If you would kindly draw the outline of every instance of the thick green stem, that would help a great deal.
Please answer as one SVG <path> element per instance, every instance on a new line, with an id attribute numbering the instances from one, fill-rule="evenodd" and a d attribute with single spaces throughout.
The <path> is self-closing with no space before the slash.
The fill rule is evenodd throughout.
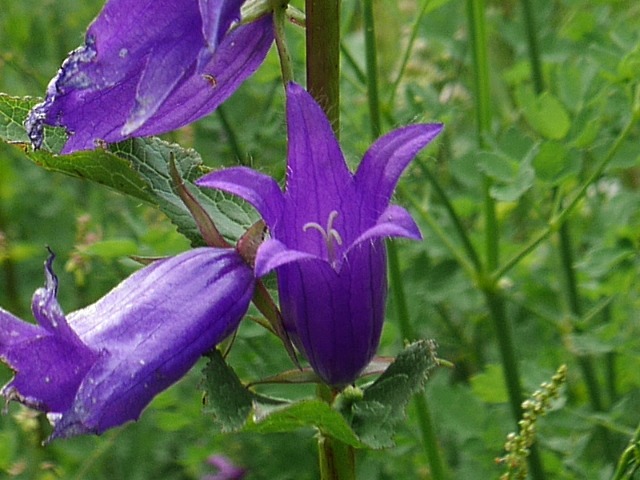
<path id="1" fill-rule="evenodd" d="M 573 252 L 570 233 L 568 224 L 565 222 L 560 227 L 559 233 L 560 243 L 560 249 L 559 254 L 564 280 L 564 289 L 568 304 L 573 317 L 579 319 L 582 315 L 582 311 L 574 269 Z M 576 354 L 576 358 L 581 372 L 587 388 L 587 392 L 592 409 L 596 412 L 605 412 L 600 386 L 592 357 L 588 355 Z M 603 449 L 608 458 L 613 459 L 614 453 L 611 448 L 611 443 L 608 432 L 604 426 L 598 426 L 597 429 Z"/>
<path id="2" fill-rule="evenodd" d="M 488 50 L 484 12 L 485 6 L 485 0 L 467 0 L 467 7 L 469 22 L 470 36 L 472 40 L 472 51 L 474 70 L 475 96 L 475 106 L 477 129 L 477 139 L 480 150 L 486 148 L 486 138 L 491 128 L 491 115 L 489 69 L 487 54 Z M 485 176 L 483 183 L 484 196 L 485 234 L 486 270 L 491 271 L 497 268 L 499 260 L 499 241 L 495 202 L 490 193 L 492 183 L 489 177 Z"/>
<path id="3" fill-rule="evenodd" d="M 340 39 L 340 0 L 306 0 L 306 45 L 307 89 L 324 110 L 337 137 L 339 132 L 339 73 Z M 320 433 L 318 437 L 318 454 L 321 480 L 355 480 L 355 451 L 352 447 L 336 439 Z M 328 403 L 332 404 L 334 393 L 327 386 L 321 385 L 318 389 L 318 396 Z"/>
<path id="4" fill-rule="evenodd" d="M 353 448 L 333 438 L 319 434 L 318 442 L 319 456 L 320 478 L 323 480 L 355 480 L 355 457 Z"/>
<path id="5" fill-rule="evenodd" d="M 305 4 L 306 12 L 306 49 L 307 89 L 325 111 L 337 135 L 339 131 L 339 77 L 340 31 L 340 0 L 306 0 Z"/>
<path id="6" fill-rule="evenodd" d="M 571 312 L 574 317 L 578 318 L 582 316 L 582 310 L 579 297 L 577 283 L 573 266 L 573 252 L 568 224 L 566 222 L 561 225 L 559 232 L 560 244 L 560 250 L 559 254 L 564 280 L 564 285 L 565 295 Z M 601 399 L 600 390 L 593 362 L 591 357 L 582 355 L 578 355 L 577 360 L 586 384 L 589 397 L 592 408 L 598 412 L 604 411 L 604 407 Z"/>
<path id="7" fill-rule="evenodd" d="M 321 480 L 355 480 L 355 451 L 352 447 L 334 438 L 325 435 L 320 432 L 318 435 L 318 448 L 320 476 Z M 317 388 L 317 397 L 331 405 L 337 393 L 325 384 L 319 384 Z"/>

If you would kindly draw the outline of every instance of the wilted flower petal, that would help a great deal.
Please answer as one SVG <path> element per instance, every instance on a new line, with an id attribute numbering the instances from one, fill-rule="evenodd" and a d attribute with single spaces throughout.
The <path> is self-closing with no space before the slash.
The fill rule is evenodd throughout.
<path id="1" fill-rule="evenodd" d="M 84 45 L 70 54 L 48 86 L 45 100 L 31 111 L 25 126 L 36 149 L 42 145 L 44 124 L 65 127 L 70 135 L 62 153 L 95 148 L 97 141 L 118 142 L 133 135 L 142 136 L 158 134 L 178 128 L 207 115 L 231 95 L 245 79 L 255 71 L 262 62 L 273 40 L 273 25 L 270 15 L 246 25 L 232 26 L 240 17 L 241 0 L 159 0 L 152 2 L 141 2 L 137 0 L 109 0 L 100 14 L 88 29 Z"/>
<path id="2" fill-rule="evenodd" d="M 52 438 L 89 433 L 101 433 L 107 429 L 137 418 L 154 396 L 181 378 L 206 351 L 212 348 L 236 328 L 247 309 L 253 293 L 254 279 L 251 269 L 234 250 L 200 248 L 152 264 L 134 273 L 96 303 L 65 316 L 56 301 L 57 281 L 51 269 L 52 258 L 46 264 L 47 285 L 34 294 L 33 309 L 38 325 L 28 324 L 0 308 L 0 357 L 16 371 L 14 379 L 2 389 L 2 395 L 48 413 L 55 426 Z"/>
<path id="3" fill-rule="evenodd" d="M 434 139 L 443 128 L 438 124 L 420 124 L 397 129 L 377 140 L 366 153 L 356 173 L 350 172 L 327 118 L 309 94 L 296 84 L 289 84 L 287 91 L 288 165 L 285 192 L 280 192 L 274 179 L 242 167 L 213 172 L 198 181 L 201 186 L 224 190 L 242 197 L 254 205 L 262 215 L 270 230 L 271 238 L 262 244 L 257 253 L 255 268 L 258 277 L 276 269 L 278 276 L 279 295 L 285 327 L 293 341 L 304 352 L 315 371 L 330 385 L 342 385 L 353 382 L 375 354 L 380 337 L 386 300 L 386 252 L 383 238 L 396 236 L 419 239 L 421 234 L 409 213 L 401 207 L 388 204 L 401 174 L 417 153 Z"/>

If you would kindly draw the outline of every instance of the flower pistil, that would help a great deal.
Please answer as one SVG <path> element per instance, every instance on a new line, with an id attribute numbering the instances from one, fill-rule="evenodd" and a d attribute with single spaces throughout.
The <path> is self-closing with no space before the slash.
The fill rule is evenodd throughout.
<path id="1" fill-rule="evenodd" d="M 325 242 L 327 248 L 328 262 L 335 268 L 337 264 L 335 252 L 334 242 L 340 246 L 343 244 L 342 238 L 337 230 L 333 226 L 334 221 L 337 217 L 339 213 L 335 210 L 332 210 L 329 215 L 327 222 L 326 228 L 322 227 L 318 222 L 308 222 L 303 225 L 303 232 L 312 229 L 317 230 L 322 236 Z"/>

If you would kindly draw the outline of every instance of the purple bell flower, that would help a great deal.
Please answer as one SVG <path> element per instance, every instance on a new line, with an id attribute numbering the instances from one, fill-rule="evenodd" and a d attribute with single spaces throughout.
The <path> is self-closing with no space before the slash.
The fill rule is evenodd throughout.
<path id="1" fill-rule="evenodd" d="M 155 262 L 133 274 L 94 304 L 65 316 L 57 301 L 57 279 L 52 270 L 53 256 L 45 263 L 46 285 L 34 293 L 32 309 L 38 325 L 25 322 L 0 308 L 0 358 L 15 370 L 15 376 L 2 390 L 3 396 L 47 413 L 54 426 L 52 438 L 91 433 L 99 434 L 110 428 L 138 418 L 152 398 L 182 377 L 200 357 L 236 329 L 251 300 L 255 283 L 252 270 L 233 249 L 198 248 L 168 259 Z"/>
<path id="2" fill-rule="evenodd" d="M 277 271 L 280 304 L 285 328 L 296 346 L 303 352 L 318 375 L 330 385 L 339 386 L 353 382 L 373 357 L 377 349 L 383 324 L 387 290 L 385 237 L 421 238 L 418 228 L 408 212 L 401 207 L 388 204 L 400 175 L 409 163 L 443 128 L 438 124 L 419 124 L 397 129 L 377 140 L 366 153 L 356 173 L 350 172 L 326 116 L 308 93 L 301 87 L 292 83 L 287 88 L 288 164 L 285 193 L 274 179 L 250 169 L 239 167 L 214 172 L 199 179 L 199 185 L 223 190 L 239 196 L 253 204 L 263 217 L 270 231 L 270 238 L 258 248 L 255 267 L 258 278 L 273 270 Z"/>
<path id="3" fill-rule="evenodd" d="M 117 142 L 133 136 L 139 137 L 159 134 L 176 129 L 209 114 L 231 95 L 247 77 L 251 75 L 263 61 L 273 41 L 273 23 L 270 14 L 249 24 L 234 25 L 240 18 L 240 8 L 244 0 L 157 0 L 144 2 L 139 0 L 109 0 L 87 31 L 85 45 L 72 52 L 49 84 L 44 102 L 33 108 L 25 124 L 34 147 L 39 149 L 43 140 L 43 125 L 64 126 L 70 135 L 62 151 L 66 153 L 96 148 L 97 142 Z"/>

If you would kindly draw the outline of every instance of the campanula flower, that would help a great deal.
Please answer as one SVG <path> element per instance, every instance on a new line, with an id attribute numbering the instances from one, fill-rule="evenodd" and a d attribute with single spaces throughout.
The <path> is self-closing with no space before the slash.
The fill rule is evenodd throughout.
<path id="1" fill-rule="evenodd" d="M 84 45 L 71 53 L 48 86 L 44 102 L 33 108 L 25 124 L 34 147 L 39 148 L 43 140 L 43 125 L 63 126 L 70 135 L 62 153 L 95 148 L 99 142 L 118 142 L 134 135 L 138 137 L 159 134 L 181 127 L 210 113 L 232 94 L 246 78 L 252 74 L 263 61 L 273 41 L 273 22 L 269 15 L 247 24 L 237 24 L 243 0 L 108 0 L 101 13 L 88 28 Z"/>
<path id="2" fill-rule="evenodd" d="M 198 248 L 168 259 L 157 261 L 133 274 L 94 304 L 65 316 L 56 299 L 58 283 L 52 269 L 52 257 L 45 263 L 46 285 L 34 293 L 32 308 L 37 325 L 25 322 L 0 308 L 0 358 L 15 370 L 15 376 L 1 391 L 5 397 L 47 413 L 54 426 L 52 438 L 103 432 L 107 429 L 137 418 L 154 396 L 178 380 L 194 365 L 198 358 L 235 330 L 248 307 L 254 288 L 253 272 L 236 251 L 231 249 Z"/>
<path id="3" fill-rule="evenodd" d="M 366 153 L 355 175 L 349 171 L 340 147 L 322 110 L 302 87 L 292 83 L 287 88 L 288 162 L 286 188 L 283 193 L 275 180 L 248 168 L 238 167 L 210 173 L 198 181 L 201 186 L 224 190 L 248 200 L 259 211 L 270 231 L 270 238 L 259 247 L 255 263 L 256 276 L 262 276 L 273 270 L 277 271 L 279 295 L 285 329 L 296 346 L 303 352 L 318 375 L 330 385 L 339 386 L 353 382 L 373 357 L 377 349 L 383 322 L 387 290 L 385 237 L 421 238 L 418 228 L 408 212 L 401 207 L 390 204 L 392 193 L 400 176 L 409 163 L 443 128 L 438 124 L 419 124 L 397 129 L 376 141 Z"/>

